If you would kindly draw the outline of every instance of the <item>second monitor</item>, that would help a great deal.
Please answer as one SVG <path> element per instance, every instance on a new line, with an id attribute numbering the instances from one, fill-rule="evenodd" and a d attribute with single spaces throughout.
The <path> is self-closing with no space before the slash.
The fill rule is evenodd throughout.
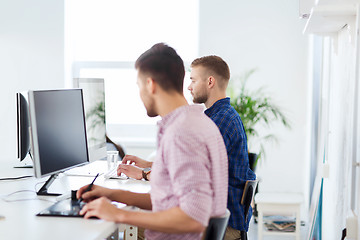
<path id="1" fill-rule="evenodd" d="M 83 89 L 83 96 L 85 113 L 87 134 L 87 138 L 89 153 L 90 162 L 106 158 L 106 135 L 105 100 L 105 88 L 104 79 L 96 78 L 74 78 L 74 87 Z"/>

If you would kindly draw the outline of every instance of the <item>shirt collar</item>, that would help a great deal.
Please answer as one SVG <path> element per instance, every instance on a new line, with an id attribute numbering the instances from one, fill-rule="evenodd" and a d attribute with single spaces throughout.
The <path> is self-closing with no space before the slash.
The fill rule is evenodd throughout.
<path id="1" fill-rule="evenodd" d="M 205 110 L 205 114 L 209 116 L 210 115 L 215 111 L 216 112 L 221 108 L 226 105 L 230 105 L 230 98 L 228 97 L 221 99 L 215 102 L 212 106 Z"/>

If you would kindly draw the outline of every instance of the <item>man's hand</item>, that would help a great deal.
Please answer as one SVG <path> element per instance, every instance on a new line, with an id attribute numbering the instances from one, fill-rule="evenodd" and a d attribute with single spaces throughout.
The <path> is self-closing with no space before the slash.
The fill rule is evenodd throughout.
<path id="1" fill-rule="evenodd" d="M 87 189 L 89 185 L 87 185 L 82 187 L 78 190 L 76 195 L 77 199 L 80 199 L 81 196 L 85 202 L 88 202 L 100 197 L 104 197 L 102 196 L 108 197 L 110 193 L 111 190 L 107 188 L 102 187 L 95 185 L 93 185 L 90 191 L 86 192 L 86 188 Z"/>
<path id="2" fill-rule="evenodd" d="M 84 215 L 84 218 L 87 219 L 93 217 L 95 217 L 103 219 L 107 221 L 119 222 L 119 221 L 123 216 L 125 212 L 119 209 L 111 203 L 111 201 L 105 197 L 102 197 L 88 203 L 84 206 L 80 212 L 81 215 Z"/>
<path id="3" fill-rule="evenodd" d="M 130 164 L 134 163 L 136 167 L 145 168 L 152 167 L 152 162 L 147 161 L 136 156 L 130 155 L 125 155 L 122 161 L 122 164 Z"/>
<path id="4" fill-rule="evenodd" d="M 123 173 L 129 177 L 139 180 L 143 178 L 142 173 L 142 169 L 138 167 L 132 165 L 120 164 L 119 165 L 117 170 L 117 174 L 119 177 L 121 173 Z"/>

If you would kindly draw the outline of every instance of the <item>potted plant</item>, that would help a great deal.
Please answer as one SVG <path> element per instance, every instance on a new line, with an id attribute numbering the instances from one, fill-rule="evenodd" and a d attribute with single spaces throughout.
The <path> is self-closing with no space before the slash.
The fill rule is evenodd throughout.
<path id="1" fill-rule="evenodd" d="M 250 144 L 256 141 L 259 145 L 259 150 L 258 154 L 249 152 L 249 159 L 250 167 L 254 172 L 259 158 L 266 158 L 264 143 L 267 141 L 278 141 L 275 135 L 270 133 L 270 134 L 263 135 L 259 133 L 256 127 L 262 125 L 268 128 L 276 121 L 280 121 L 285 127 L 290 128 L 289 122 L 285 115 L 281 111 L 272 101 L 271 98 L 264 93 L 262 88 L 255 91 L 251 91 L 246 88 L 247 81 L 256 70 L 257 69 L 253 69 L 245 72 L 242 76 L 234 78 L 230 81 L 229 92 L 231 100 L 231 104 L 241 117 L 247 137 L 249 148 L 250 149 Z"/>

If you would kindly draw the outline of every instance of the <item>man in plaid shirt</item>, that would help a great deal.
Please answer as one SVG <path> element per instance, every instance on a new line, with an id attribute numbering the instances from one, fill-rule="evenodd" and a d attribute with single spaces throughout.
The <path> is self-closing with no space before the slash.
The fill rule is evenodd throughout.
<path id="1" fill-rule="evenodd" d="M 241 235 L 241 231 L 247 232 L 252 213 L 251 206 L 249 210 L 248 221 L 245 223 L 244 208 L 240 203 L 246 181 L 256 179 L 256 175 L 249 167 L 247 143 L 247 139 L 241 118 L 234 108 L 230 104 L 230 98 L 226 97 L 226 90 L 230 77 L 229 67 L 224 60 L 217 56 L 206 56 L 194 60 L 191 65 L 191 83 L 188 88 L 192 94 L 194 103 L 204 103 L 206 107 L 205 114 L 211 118 L 219 128 L 225 143 L 227 151 L 229 163 L 229 172 L 228 201 L 227 206 L 231 213 L 228 226 L 225 235 L 225 239 L 239 239 Z"/>

